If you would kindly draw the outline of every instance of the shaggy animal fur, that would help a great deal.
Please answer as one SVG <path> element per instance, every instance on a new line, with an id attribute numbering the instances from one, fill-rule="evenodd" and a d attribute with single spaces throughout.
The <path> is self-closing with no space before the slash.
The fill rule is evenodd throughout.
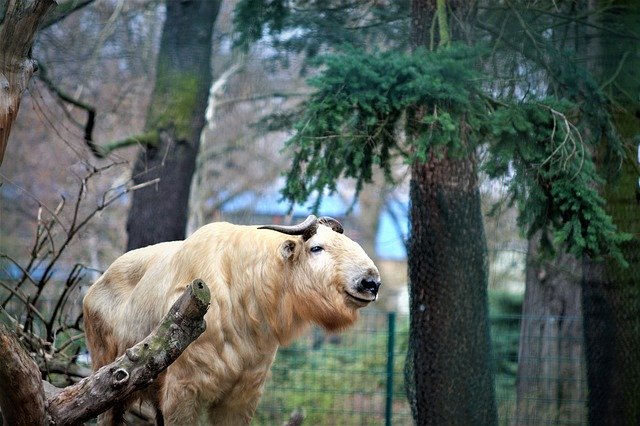
<path id="1" fill-rule="evenodd" d="M 358 309 L 376 299 L 380 279 L 378 269 L 358 244 L 319 221 L 316 231 L 312 236 L 293 236 L 254 227 L 215 223 L 204 226 L 185 240 L 162 243 L 131 251 L 118 258 L 89 290 L 84 300 L 84 314 L 87 342 L 95 370 L 111 362 L 128 348 L 148 335 L 191 281 L 202 278 L 211 288 L 212 301 L 205 318 L 208 328 L 166 371 L 155 386 L 136 397 L 152 403 L 166 424 L 246 424 L 250 422 L 261 394 L 264 383 L 278 347 L 291 341 L 311 322 L 333 331 L 343 329 L 355 323 Z M 101 417 L 101 424 L 120 423 L 123 407 L 117 407 Z"/>

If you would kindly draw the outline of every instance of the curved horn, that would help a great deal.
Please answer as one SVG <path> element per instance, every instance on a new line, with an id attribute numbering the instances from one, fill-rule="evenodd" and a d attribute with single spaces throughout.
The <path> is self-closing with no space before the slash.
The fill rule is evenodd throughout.
<path id="1" fill-rule="evenodd" d="M 299 224 L 286 226 L 287 225 L 266 225 L 258 227 L 258 229 L 267 229 L 272 230 L 283 233 L 289 235 L 302 235 L 304 240 L 308 240 L 312 236 L 314 235 L 317 229 L 318 223 L 318 218 L 314 215 L 309 215 L 306 220 Z"/>
<path id="2" fill-rule="evenodd" d="M 345 231 L 339 221 L 331 217 L 327 216 L 323 216 L 318 219 L 318 223 L 321 224 L 325 225 L 329 227 L 334 231 L 341 234 Z"/>

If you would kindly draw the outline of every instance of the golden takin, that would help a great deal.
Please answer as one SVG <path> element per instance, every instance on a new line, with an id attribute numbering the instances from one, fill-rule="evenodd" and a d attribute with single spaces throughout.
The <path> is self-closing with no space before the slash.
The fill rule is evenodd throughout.
<path id="1" fill-rule="evenodd" d="M 380 283 L 379 271 L 358 243 L 345 236 L 339 223 L 333 218 L 309 216 L 303 223 L 292 226 L 242 226 L 225 223 L 213 223 L 204 226 L 183 241 L 166 242 L 131 251 L 119 257 L 89 289 L 83 303 L 87 343 L 95 370 L 111 362 L 149 334 L 192 280 L 200 278 L 209 285 L 212 296 L 211 305 L 205 316 L 206 329 L 165 372 L 150 389 L 137 395 L 138 399 L 149 401 L 156 410 L 156 421 L 172 425 L 214 424 L 237 425 L 249 423 L 262 393 L 264 383 L 279 346 L 288 343 L 310 324 L 315 323 L 330 331 L 345 329 L 356 321 L 358 310 L 376 299 Z M 100 424 L 117 424 L 122 422 L 124 406 L 117 406 L 100 417 Z"/>

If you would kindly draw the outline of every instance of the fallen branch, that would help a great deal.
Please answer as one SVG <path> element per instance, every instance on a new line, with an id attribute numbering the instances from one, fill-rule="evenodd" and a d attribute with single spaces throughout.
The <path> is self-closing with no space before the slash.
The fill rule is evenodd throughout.
<path id="1" fill-rule="evenodd" d="M 203 317 L 210 303 L 210 292 L 205 283 L 200 280 L 195 280 L 187 288 L 158 326 L 150 335 L 112 363 L 101 368 L 91 376 L 72 386 L 66 388 L 47 401 L 47 411 L 56 425 L 75 424 L 88 420 L 103 412 L 135 391 L 148 386 L 183 352 L 185 348 L 203 332 L 205 328 Z"/>
<path id="2" fill-rule="evenodd" d="M 75 384 L 58 390 L 45 381 L 46 402 L 38 368 L 6 326 L 0 325 L 0 338 L 5 339 L 0 342 L 0 406 L 4 419 L 4 424 L 45 424 L 45 418 L 48 423 L 59 425 L 78 424 L 93 418 L 125 399 L 132 393 L 150 385 L 205 329 L 204 317 L 210 302 L 210 291 L 202 280 L 193 280 L 153 332 L 141 342 L 132 347 L 112 363 L 101 368 L 90 376 Z M 38 401 L 42 401 L 42 409 L 38 408 Z"/>

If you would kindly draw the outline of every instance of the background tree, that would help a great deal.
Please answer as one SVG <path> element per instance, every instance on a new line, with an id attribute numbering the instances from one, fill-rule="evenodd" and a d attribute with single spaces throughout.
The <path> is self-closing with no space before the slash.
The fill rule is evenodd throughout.
<path id="1" fill-rule="evenodd" d="M 580 115 L 575 118 L 583 136 L 593 141 L 588 148 L 595 157 L 601 175 L 608 180 L 604 188 L 625 188 L 626 195 L 609 197 L 604 190 L 608 210 L 619 202 L 630 209 L 633 197 L 633 185 L 625 184 L 624 170 L 611 170 L 618 162 L 629 165 L 629 142 L 635 131 L 628 132 L 638 122 L 630 117 L 637 106 L 626 93 L 633 91 L 633 78 L 619 78 L 630 73 L 622 71 L 631 58 L 638 58 L 634 47 L 638 39 L 637 28 L 630 23 L 638 14 L 631 5 L 604 1 L 597 3 L 584 1 L 530 4 L 513 2 L 495 6 L 481 15 L 479 26 L 491 36 L 497 53 L 493 67 L 510 66 L 526 76 L 520 84 L 515 79 L 509 91 L 515 95 L 542 90 L 555 97 L 568 99 L 580 106 Z M 626 336 L 620 340 L 626 342 L 615 350 L 618 366 L 635 364 L 633 344 L 635 332 L 633 323 L 603 320 L 615 300 L 637 300 L 637 297 L 619 297 L 634 285 L 607 285 L 608 302 L 599 289 L 602 285 L 590 283 L 595 273 L 585 269 L 587 280 L 583 282 L 582 266 L 578 256 L 560 253 L 550 258 L 537 244 L 538 235 L 530 235 L 527 287 L 524 300 L 518 378 L 518 410 L 515 423 L 525 424 L 543 416 L 555 422 L 565 419 L 586 419 L 586 409 L 568 401 L 581 399 L 587 393 L 585 363 L 590 370 L 589 387 L 590 420 L 610 418 L 613 411 L 594 413 L 592 407 L 609 405 L 615 401 L 630 400 L 632 392 L 621 392 L 615 398 L 606 389 L 611 387 L 593 380 L 594 370 L 606 381 L 611 377 L 611 357 L 598 355 L 585 362 L 583 345 L 583 308 L 586 347 L 611 348 L 600 339 L 609 339 L 611 330 Z M 633 250 L 626 249 L 629 242 L 620 247 L 627 261 L 634 262 Z M 621 216 L 615 221 L 624 231 L 636 233 Z M 604 262 L 596 261 L 586 263 L 603 273 Z M 627 270 L 617 262 L 608 260 L 609 267 L 622 271 Z M 630 318 L 635 316 L 632 301 L 625 307 Z M 617 117 L 621 114 L 627 116 L 626 123 L 631 125 L 625 129 Z M 561 371 L 560 375 L 552 378 L 544 371 Z M 630 84 L 626 90 L 610 90 L 625 84 Z M 542 375 L 550 378 L 544 381 L 533 379 Z M 610 43 L 617 48 L 603 47 L 603 43 Z M 624 309 L 620 306 L 611 311 L 620 312 Z M 607 333 L 602 324 L 609 324 Z"/>
<path id="2" fill-rule="evenodd" d="M 618 179 L 608 181 L 600 187 L 607 202 L 607 209 L 621 229 L 634 236 L 620 247 L 630 267 L 624 268 L 614 262 L 598 262 L 589 257 L 584 257 L 583 294 L 587 371 L 589 390 L 588 406 L 590 424 L 637 424 L 640 420 L 640 283 L 637 272 L 640 268 L 640 197 L 638 151 L 640 143 L 640 100 L 635 94 L 640 93 L 640 79 L 636 71 L 640 65 L 640 33 L 637 23 L 640 18 L 640 8 L 637 2 L 629 1 L 618 2 L 600 1 L 588 3 L 592 24 L 590 58 L 589 64 L 610 102 L 609 108 L 621 136 L 628 141 L 623 159 L 612 163 L 603 149 L 597 152 L 599 167 L 609 173 L 618 173 Z"/>
<path id="3" fill-rule="evenodd" d="M 180 2 L 166 1 L 164 24 L 157 58 L 155 82 L 148 108 L 143 133 L 105 144 L 97 144 L 90 132 L 85 129 L 87 144 L 95 156 L 103 158 L 114 150 L 134 145 L 142 147 L 133 166 L 133 179 L 136 184 L 157 179 L 156 186 L 139 191 L 132 196 L 127 223 L 127 249 L 132 249 L 160 242 L 184 238 L 187 224 L 189 196 L 202 130 L 204 126 L 208 94 L 212 79 L 211 74 L 212 34 L 221 1 L 188 0 Z"/>
<path id="4" fill-rule="evenodd" d="M 495 422 L 486 321 L 486 280 L 482 230 L 477 199 L 476 150 L 482 146 L 487 155 L 482 169 L 493 178 L 503 178 L 511 201 L 520 208 L 519 223 L 529 236 L 539 233 L 544 251 L 563 241 L 573 254 L 611 255 L 623 263 L 618 245 L 629 237 L 618 232 L 603 208 L 604 203 L 592 186 L 599 180 L 591 154 L 601 135 L 608 135 L 610 153 L 619 156 L 622 150 L 601 95 L 574 63 L 564 67 L 556 50 L 542 50 L 537 39 L 528 50 L 514 45 L 493 25 L 512 5 L 478 18 L 475 10 L 457 2 L 412 2 L 412 43 L 435 51 L 417 50 L 411 55 L 397 52 L 374 53 L 380 45 L 367 45 L 373 54 L 352 50 L 325 58 L 322 73 L 310 82 L 317 90 L 308 100 L 288 145 L 295 155 L 283 194 L 294 200 L 302 200 L 327 188 L 334 191 L 339 177 L 353 178 L 358 190 L 371 179 L 371 168 L 378 165 L 390 176 L 390 158 L 400 154 L 412 167 L 410 263 L 412 340 L 408 364 L 409 395 L 417 422 L 465 423 L 471 420 L 481 424 Z M 297 10 L 287 10 L 278 2 L 241 1 L 237 16 L 263 16 L 272 37 L 296 19 Z M 543 68 L 554 78 L 552 90 L 529 85 L 528 91 L 504 90 L 505 82 L 520 78 L 522 69 L 534 71 Z M 459 45 L 450 45 L 452 40 L 466 43 L 493 38 L 512 51 L 511 55 L 483 56 L 481 47 L 472 53 Z M 498 65 L 513 64 L 506 79 L 502 73 L 496 81 L 479 72 L 494 60 Z M 243 34 L 257 38 L 264 34 L 255 19 Z M 596 102 L 581 109 L 577 103 L 585 93 Z M 320 10 L 340 10 L 344 15 L 349 7 L 338 3 Z M 397 123 L 403 124 L 407 139 L 397 137 Z M 479 387 L 467 394 L 470 380 Z M 483 348 L 468 359 L 467 355 L 476 348 Z M 455 391 L 439 388 L 444 382 Z"/>
<path id="5" fill-rule="evenodd" d="M 488 325 L 486 243 L 480 207 L 475 146 L 479 135 L 467 130 L 473 118 L 446 101 L 444 105 L 423 100 L 410 107 L 407 118 L 409 139 L 417 147 L 427 131 L 422 124 L 435 118 L 439 114 L 451 114 L 451 123 L 457 133 L 454 144 L 429 149 L 425 156 L 411 159 L 410 233 L 408 260 L 411 304 L 410 343 L 406 366 L 408 389 L 414 417 L 419 424 L 494 424 L 497 418 L 491 361 L 491 351 Z M 474 44 L 471 23 L 474 12 L 469 2 L 413 0 L 412 5 L 411 45 L 418 55 L 425 53 L 418 49 L 436 45 L 445 49 L 453 40 Z M 437 22 L 437 32 L 430 29 Z M 479 94 L 469 93 L 473 98 Z"/>
<path id="6" fill-rule="evenodd" d="M 584 400 L 587 392 L 583 340 L 580 267 L 580 262 L 574 254 L 558 252 L 551 257 L 540 244 L 541 237 L 547 237 L 538 232 L 529 235 L 526 269 L 526 286 L 523 303 L 518 358 L 516 412 L 512 422 L 516 424 L 531 424 L 543 419 L 555 422 L 586 420 L 586 408 L 574 402 Z M 535 98 L 537 92 L 560 98 L 576 98 L 576 94 L 585 92 L 562 83 L 563 75 L 579 63 L 578 52 L 584 43 L 584 25 L 572 17 L 577 14 L 575 2 L 543 3 L 532 5 L 509 2 L 481 12 L 478 21 L 479 25 L 486 33 L 495 49 L 494 60 L 486 65 L 488 69 L 499 75 L 504 68 L 517 71 L 511 81 L 505 81 L 500 89 L 505 97 L 515 100 Z M 556 63 L 553 59 L 561 57 L 565 64 Z"/>
<path id="7" fill-rule="evenodd" d="M 166 15 L 157 62 L 156 80 L 147 116 L 144 135 L 139 139 L 145 147 L 139 154 L 133 169 L 134 182 L 140 182 L 160 178 L 156 188 L 149 187 L 134 194 L 127 222 L 128 241 L 126 249 L 132 249 L 160 242 L 184 238 L 187 224 L 189 195 L 201 133 L 205 122 L 204 115 L 211 78 L 212 31 L 220 5 L 220 1 L 194 1 L 179 2 L 167 1 L 166 6 Z"/>

